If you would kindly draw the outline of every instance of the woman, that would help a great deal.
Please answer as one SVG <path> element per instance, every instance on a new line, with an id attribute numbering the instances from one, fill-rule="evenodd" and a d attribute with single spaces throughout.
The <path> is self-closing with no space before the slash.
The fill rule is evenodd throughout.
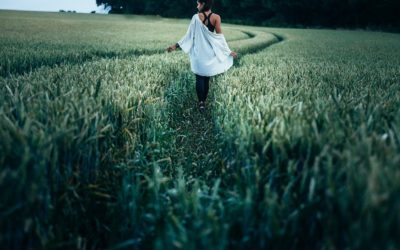
<path id="1" fill-rule="evenodd" d="M 221 20 L 220 16 L 211 12 L 212 0 L 197 0 L 197 8 L 199 13 L 193 15 L 187 32 L 184 37 L 175 44 L 168 47 L 166 51 L 170 52 L 177 49 L 179 46 L 185 53 L 189 53 L 191 65 L 191 70 L 196 74 L 196 90 L 199 102 L 199 107 L 200 111 L 205 111 L 205 103 L 208 93 L 210 77 L 227 71 L 233 64 L 233 58 L 237 58 L 237 54 L 229 49 L 221 29 Z"/>

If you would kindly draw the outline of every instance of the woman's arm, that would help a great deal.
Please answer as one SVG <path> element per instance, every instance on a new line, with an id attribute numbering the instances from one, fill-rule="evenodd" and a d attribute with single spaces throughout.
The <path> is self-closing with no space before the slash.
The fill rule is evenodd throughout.
<path id="1" fill-rule="evenodd" d="M 221 34 L 222 33 L 221 24 L 221 20 L 220 16 L 216 16 L 215 29 L 217 34 Z"/>
<path id="2" fill-rule="evenodd" d="M 219 15 L 216 17 L 215 28 L 217 34 L 222 34 L 221 23 L 221 17 Z M 230 54 L 232 57 L 237 58 L 237 53 L 233 51 Z"/>
<path id="3" fill-rule="evenodd" d="M 173 45 L 169 46 L 167 49 L 168 52 L 170 52 L 177 49 L 177 48 L 181 48 L 185 53 L 188 53 L 193 44 L 193 36 L 195 19 L 195 15 L 193 15 L 193 16 L 190 23 L 186 33 L 178 42 Z"/>

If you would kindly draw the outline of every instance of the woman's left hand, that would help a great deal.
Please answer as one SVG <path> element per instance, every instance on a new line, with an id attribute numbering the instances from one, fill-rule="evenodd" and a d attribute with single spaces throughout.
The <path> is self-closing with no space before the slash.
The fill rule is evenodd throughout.
<path id="1" fill-rule="evenodd" d="M 175 44 L 170 46 L 166 49 L 169 53 L 170 52 L 174 50 L 176 50 L 176 45 Z"/>

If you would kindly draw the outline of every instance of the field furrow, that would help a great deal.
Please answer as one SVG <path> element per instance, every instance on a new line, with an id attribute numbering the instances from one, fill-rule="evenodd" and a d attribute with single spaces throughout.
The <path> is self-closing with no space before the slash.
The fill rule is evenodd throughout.
<path id="1" fill-rule="evenodd" d="M 0 10 L 0 30 L 6 31 L 0 35 L 0 76 L 6 77 L 30 72 L 41 67 L 52 67 L 65 64 L 81 64 L 88 61 L 98 60 L 108 58 L 131 59 L 141 55 L 151 55 L 164 53 L 167 46 L 181 37 L 175 30 L 180 30 L 182 36 L 187 27 L 187 23 L 176 20 L 172 22 L 167 19 L 155 20 L 139 16 L 134 16 L 129 19 L 121 17 L 107 17 L 110 22 L 100 19 L 96 16 L 74 15 L 73 19 L 68 13 L 60 14 L 48 13 L 42 17 L 36 17 L 28 12 L 16 19 L 13 14 L 18 12 Z M 232 25 L 225 30 L 228 41 L 238 42 L 242 40 L 253 39 L 255 35 L 244 32 Z M 85 25 L 82 28 L 82 21 Z M 62 29 L 62 33 L 57 31 Z M 108 28 L 104 27 L 109 24 Z"/>

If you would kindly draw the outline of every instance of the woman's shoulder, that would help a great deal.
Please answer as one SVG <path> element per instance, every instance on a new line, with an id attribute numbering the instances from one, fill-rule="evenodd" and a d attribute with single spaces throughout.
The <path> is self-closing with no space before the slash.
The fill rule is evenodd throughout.
<path id="1" fill-rule="evenodd" d="M 221 19 L 220 15 L 217 14 L 213 12 L 210 18 L 211 18 L 212 22 L 214 22 L 214 23 L 219 21 L 220 23 Z"/>
<path id="2" fill-rule="evenodd" d="M 220 18 L 220 15 L 216 13 L 212 12 L 212 16 L 213 15 L 218 18 Z"/>

